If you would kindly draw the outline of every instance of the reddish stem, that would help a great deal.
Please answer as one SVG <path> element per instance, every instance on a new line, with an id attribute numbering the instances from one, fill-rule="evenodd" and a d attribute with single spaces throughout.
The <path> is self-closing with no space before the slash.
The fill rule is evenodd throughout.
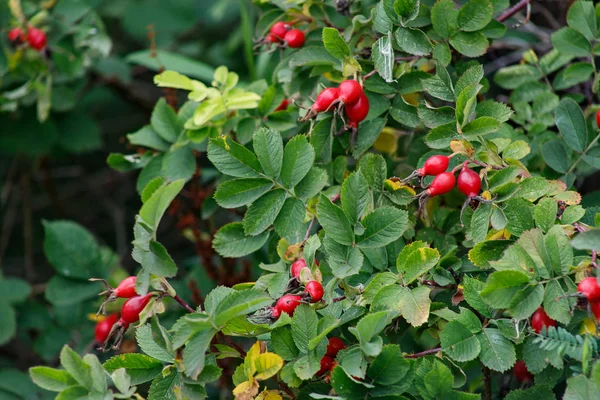
<path id="1" fill-rule="evenodd" d="M 403 357 L 414 359 L 412 358 L 417 358 L 428 355 L 438 353 L 436 352 L 441 351 L 441 347 L 436 347 L 438 348 L 435 348 L 427 350 L 417 353 L 406 355 Z"/>
<path id="2" fill-rule="evenodd" d="M 195 311 L 192 307 L 185 302 L 180 296 L 176 295 L 172 298 L 177 302 L 190 313 L 194 313 Z"/>
<path id="3" fill-rule="evenodd" d="M 516 4 L 512 7 L 508 9 L 500 15 L 497 19 L 498 22 L 503 22 L 508 19 L 521 10 L 527 6 L 532 0 L 521 0 Z"/>

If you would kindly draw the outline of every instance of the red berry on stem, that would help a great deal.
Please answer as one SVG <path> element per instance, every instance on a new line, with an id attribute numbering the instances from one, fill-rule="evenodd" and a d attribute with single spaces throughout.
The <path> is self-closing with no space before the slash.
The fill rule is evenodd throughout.
<path id="1" fill-rule="evenodd" d="M 139 320 L 141 311 L 144 309 L 154 294 L 149 293 L 144 296 L 139 296 L 133 297 L 126 301 L 123 305 L 121 311 L 121 317 L 120 322 L 122 322 L 124 326 L 137 322 Z"/>
<path id="2" fill-rule="evenodd" d="M 320 368 L 318 372 L 315 375 L 320 376 L 333 369 L 335 363 L 334 359 L 329 356 L 326 355 L 321 359 L 320 364 Z"/>
<path id="3" fill-rule="evenodd" d="M 23 40 L 23 32 L 21 28 L 17 27 L 12 29 L 8 32 L 8 38 L 11 42 L 15 42 L 17 40 Z"/>
<path id="4" fill-rule="evenodd" d="M 284 99 L 280 104 L 274 111 L 281 111 L 286 110 L 290 102 L 288 99 Z"/>
<path id="5" fill-rule="evenodd" d="M 348 125 L 354 128 L 357 128 L 359 123 L 365 119 L 369 111 L 369 102 L 368 98 L 364 92 L 362 92 L 357 101 L 353 104 L 345 104 L 345 111 L 347 118 L 348 116 L 349 121 Z"/>
<path id="6" fill-rule="evenodd" d="M 531 320 L 531 325 L 533 329 L 536 333 L 540 333 L 544 327 L 556 326 L 556 321 L 550 318 L 546 313 L 542 307 L 539 307 L 534 313 Z"/>
<path id="7" fill-rule="evenodd" d="M 431 197 L 446 194 L 452 190 L 456 183 L 456 179 L 452 172 L 443 172 L 435 177 L 432 182 L 430 186 L 425 192 Z"/>
<path id="8" fill-rule="evenodd" d="M 311 108 L 317 113 L 322 112 L 328 110 L 335 101 L 339 99 L 339 88 L 326 88 L 320 92 Z"/>
<path id="9" fill-rule="evenodd" d="M 353 104 L 357 102 L 363 92 L 362 86 L 355 80 L 346 80 L 341 83 L 338 87 L 339 91 L 339 98 L 342 103 L 347 104 Z"/>
<path id="10" fill-rule="evenodd" d="M 27 38 L 29 45 L 33 48 L 37 50 L 43 50 L 46 45 L 47 41 L 46 34 L 42 30 L 32 27 L 28 31 Z"/>
<path id="11" fill-rule="evenodd" d="M 600 129 L 600 109 L 596 114 L 596 123 L 598 128 Z"/>
<path id="12" fill-rule="evenodd" d="M 461 170 L 458 176 L 457 183 L 458 189 L 464 194 L 468 197 L 474 197 L 478 195 L 480 191 L 481 187 L 481 180 L 478 174 L 474 171 L 470 169 L 465 165 Z"/>
<path id="13" fill-rule="evenodd" d="M 322 299 L 324 294 L 324 290 L 320 282 L 316 281 L 313 280 L 308 282 L 305 287 L 306 291 L 309 295 L 312 303 L 316 303 Z"/>
<path id="14" fill-rule="evenodd" d="M 276 307 L 271 307 L 270 309 L 271 313 L 271 317 L 276 320 L 280 317 L 281 313 L 281 311 Z"/>
<path id="15" fill-rule="evenodd" d="M 579 292 L 583 294 L 588 300 L 588 301 L 592 302 L 600 299 L 600 287 L 596 277 L 588 277 L 579 282 L 577 287 Z"/>
<path id="16" fill-rule="evenodd" d="M 515 364 L 513 368 L 513 371 L 514 375 L 518 381 L 525 383 L 530 382 L 533 380 L 533 376 L 529 371 L 524 361 L 522 360 L 518 360 Z"/>
<path id="17" fill-rule="evenodd" d="M 281 21 L 280 22 L 276 22 L 271 28 L 270 30 L 270 34 L 274 35 L 277 39 L 282 40 L 286 34 L 290 29 L 290 25 L 286 23 Z"/>
<path id="18" fill-rule="evenodd" d="M 288 294 L 283 296 L 277 301 L 276 306 L 280 312 L 284 312 L 289 315 L 292 316 L 296 307 L 297 307 L 301 304 L 302 298 L 301 296 Z"/>
<path id="19" fill-rule="evenodd" d="M 304 258 L 300 258 L 292 263 L 291 268 L 291 273 L 293 277 L 298 278 L 299 278 L 301 270 L 305 267 L 307 267 L 307 264 Z"/>
<path id="20" fill-rule="evenodd" d="M 305 37 L 304 32 L 298 29 L 291 29 L 285 34 L 284 38 L 284 42 L 286 42 L 289 47 L 294 48 L 298 48 L 302 47 L 305 41 Z"/>
<path id="21" fill-rule="evenodd" d="M 105 318 L 101 321 L 97 322 L 95 329 L 95 339 L 97 343 L 104 343 L 108 337 L 109 334 L 114 324 L 118 321 L 119 317 L 118 314 L 111 314 Z"/>
<path id="22" fill-rule="evenodd" d="M 417 170 L 419 176 L 435 176 L 440 174 L 446 171 L 448 167 L 450 159 L 448 156 L 440 155 L 435 155 L 428 158 L 423 165 L 423 167 Z"/>
<path id="23" fill-rule="evenodd" d="M 137 295 L 135 288 L 136 280 L 136 276 L 129 276 L 122 281 L 113 291 L 115 297 L 120 298 L 131 298 Z"/>
<path id="24" fill-rule="evenodd" d="M 326 354 L 331 357 L 335 358 L 341 349 L 342 350 L 346 348 L 346 347 L 343 341 L 338 337 L 331 337 L 328 341 L 328 345 L 327 347 Z"/>

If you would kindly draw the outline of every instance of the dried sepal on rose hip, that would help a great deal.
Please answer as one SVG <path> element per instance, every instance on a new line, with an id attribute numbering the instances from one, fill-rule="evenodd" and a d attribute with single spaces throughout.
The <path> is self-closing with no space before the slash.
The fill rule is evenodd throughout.
<path id="1" fill-rule="evenodd" d="M 101 317 L 101 320 L 96 323 L 95 330 L 95 339 L 98 344 L 103 344 L 108 337 L 111 331 L 113 326 L 116 324 L 119 319 L 119 314 L 114 313 L 105 317 Z"/>
<path id="2" fill-rule="evenodd" d="M 103 344 L 102 350 L 106 351 L 111 348 L 114 349 L 118 349 L 122 343 L 124 335 L 129 325 L 140 320 L 140 314 L 146 307 L 155 295 L 156 294 L 151 292 L 143 296 L 137 296 L 129 298 L 123 305 L 121 309 L 121 317 L 112 327 Z M 112 341 L 112 346 L 107 345 Z"/>
<path id="3" fill-rule="evenodd" d="M 99 309 L 98 314 L 102 313 L 103 314 L 105 313 L 106 305 L 111 302 L 116 300 L 118 298 L 131 298 L 137 295 L 135 286 L 136 284 L 136 276 L 130 276 L 122 280 L 116 288 L 112 288 L 106 280 L 97 278 L 91 278 L 90 281 L 97 281 L 101 282 L 105 285 L 107 289 L 99 294 L 100 296 L 106 295 L 107 297 Z"/>

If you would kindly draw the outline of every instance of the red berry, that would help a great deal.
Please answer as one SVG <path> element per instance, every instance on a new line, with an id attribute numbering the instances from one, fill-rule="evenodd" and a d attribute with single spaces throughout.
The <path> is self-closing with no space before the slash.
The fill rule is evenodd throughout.
<path id="1" fill-rule="evenodd" d="M 335 358 L 341 349 L 342 350 L 346 348 L 346 347 L 343 341 L 338 337 L 331 337 L 329 339 L 327 348 L 326 353 L 329 356 Z"/>
<path id="2" fill-rule="evenodd" d="M 363 92 L 361 85 L 355 80 L 347 80 L 340 83 L 339 88 L 339 98 L 342 103 L 351 105 L 357 102 L 359 98 Z"/>
<path id="3" fill-rule="evenodd" d="M 305 267 L 307 267 L 307 264 L 304 258 L 300 258 L 292 263 L 291 268 L 291 273 L 293 277 L 298 278 L 299 278 L 301 270 Z"/>
<path id="4" fill-rule="evenodd" d="M 276 320 L 280 317 L 281 313 L 281 311 L 276 307 L 271 307 L 270 309 L 271 313 L 271 317 L 275 320 Z"/>
<path id="5" fill-rule="evenodd" d="M 279 43 L 279 39 L 273 34 L 269 34 L 266 36 L 266 40 L 270 43 Z"/>
<path id="6" fill-rule="evenodd" d="M 114 290 L 114 296 L 118 298 L 131 298 L 137 295 L 135 288 L 136 280 L 136 276 L 129 276 L 122 281 Z"/>
<path id="7" fill-rule="evenodd" d="M 525 383 L 530 382 L 533 380 L 533 376 L 529 371 L 524 361 L 522 360 L 518 360 L 515 364 L 513 368 L 513 371 L 514 375 L 518 381 Z"/>
<path id="8" fill-rule="evenodd" d="M 285 37 L 286 33 L 290 30 L 290 25 L 284 22 L 280 21 L 281 22 L 277 22 L 271 27 L 270 32 L 270 34 L 274 35 L 277 39 L 281 41 Z"/>
<path id="9" fill-rule="evenodd" d="M 450 158 L 448 156 L 440 155 L 435 155 L 428 158 L 423 165 L 423 167 L 417 170 L 419 176 L 435 176 L 440 174 L 446 171 L 448 167 Z"/>
<path id="10" fill-rule="evenodd" d="M 43 50 L 46 45 L 47 41 L 46 34 L 42 30 L 32 27 L 28 31 L 27 38 L 29 45 L 33 48 L 37 50 Z"/>
<path id="11" fill-rule="evenodd" d="M 533 329 L 536 333 L 540 333 L 544 327 L 556 326 L 556 321 L 550 318 L 546 313 L 542 307 L 539 307 L 534 313 L 531 320 L 531 325 Z"/>
<path id="12" fill-rule="evenodd" d="M 12 42 L 14 42 L 18 40 L 22 41 L 24 38 L 23 32 L 21 28 L 17 27 L 12 29 L 11 29 L 8 34 L 8 39 Z"/>
<path id="13" fill-rule="evenodd" d="M 284 312 L 289 315 L 292 316 L 296 307 L 300 305 L 302 300 L 302 297 L 298 295 L 293 295 L 289 294 L 283 296 L 277 301 L 276 306 L 280 312 Z"/>
<path id="14" fill-rule="evenodd" d="M 320 368 L 318 372 L 315 375 L 320 376 L 333 369 L 335 363 L 334 359 L 329 356 L 326 355 L 321 359 L 320 364 Z"/>
<path id="15" fill-rule="evenodd" d="M 120 322 L 122 322 L 124 326 L 137 322 L 139 319 L 139 315 L 149 302 L 153 295 L 152 293 L 149 293 L 144 296 L 139 296 L 133 297 L 126 301 L 123 305 L 121 311 L 121 317 Z"/>
<path id="16" fill-rule="evenodd" d="M 451 191 L 455 185 L 456 179 L 451 172 L 443 172 L 435 177 L 432 182 L 429 188 L 426 190 L 427 194 L 431 197 L 445 194 Z"/>
<path id="17" fill-rule="evenodd" d="M 468 197 L 474 197 L 478 195 L 480 191 L 481 187 L 481 180 L 478 174 L 474 171 L 470 169 L 466 166 L 463 166 L 458 176 L 457 182 L 457 186 L 460 191 Z"/>
<path id="18" fill-rule="evenodd" d="M 583 294 L 588 300 L 588 301 L 592 302 L 600 299 L 600 287 L 596 277 L 588 277 L 579 282 L 577 287 L 579 292 Z"/>
<path id="19" fill-rule="evenodd" d="M 354 128 L 357 128 L 359 123 L 365 119 L 369 111 L 369 101 L 367 97 L 363 91 L 360 95 L 358 100 L 353 104 L 345 104 L 345 112 L 347 117 L 349 121 L 348 125 Z"/>
<path id="20" fill-rule="evenodd" d="M 118 321 L 119 317 L 118 314 L 111 314 L 105 318 L 101 321 L 97 322 L 95 329 L 95 339 L 97 343 L 104 343 L 106 340 L 114 324 Z"/>
<path id="21" fill-rule="evenodd" d="M 286 110 L 290 102 L 288 99 L 284 99 L 280 104 L 274 111 L 281 111 Z"/>
<path id="22" fill-rule="evenodd" d="M 596 123 L 598 128 L 600 129 L 600 109 L 596 114 Z"/>
<path id="23" fill-rule="evenodd" d="M 311 108 L 316 112 L 320 112 L 327 111 L 335 101 L 339 99 L 339 88 L 326 88 L 320 92 L 315 101 L 315 102 Z"/>
<path id="24" fill-rule="evenodd" d="M 284 42 L 286 42 L 289 47 L 294 48 L 298 48 L 302 47 L 305 41 L 305 36 L 303 32 L 301 30 L 297 29 L 291 29 L 285 34 L 284 38 Z"/>
<path id="25" fill-rule="evenodd" d="M 305 287 L 306 291 L 309 295 L 312 303 L 316 303 L 322 299 L 324 294 L 324 290 L 320 282 L 316 281 L 313 280 L 308 282 Z"/>

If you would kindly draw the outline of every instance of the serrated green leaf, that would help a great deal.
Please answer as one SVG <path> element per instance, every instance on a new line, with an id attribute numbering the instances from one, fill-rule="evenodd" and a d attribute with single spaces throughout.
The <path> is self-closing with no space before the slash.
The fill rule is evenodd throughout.
<path id="1" fill-rule="evenodd" d="M 364 233 L 357 241 L 357 246 L 363 248 L 373 248 L 385 246 L 401 237 L 408 225 L 408 215 L 406 211 L 384 206 L 376 209 L 365 217 L 362 222 L 365 229 Z"/>
<path id="2" fill-rule="evenodd" d="M 264 232 L 256 236 L 246 236 L 244 232 L 244 228 L 241 222 L 226 224 L 218 230 L 213 239 L 213 247 L 222 257 L 241 257 L 253 253 L 262 247 L 269 237 L 269 232 Z"/>
<path id="3" fill-rule="evenodd" d="M 272 129 L 260 128 L 253 135 L 253 148 L 256 154 L 258 160 L 265 174 L 273 179 L 277 179 L 279 176 L 281 171 L 283 160 L 283 142 L 280 133 Z"/>
<path id="4" fill-rule="evenodd" d="M 475 335 L 461 323 L 457 321 L 450 321 L 444 327 L 440 335 L 440 338 L 443 352 L 447 354 L 456 361 L 461 362 L 469 361 L 475 359 L 479 354 L 481 349 L 479 341 Z"/>
<path id="5" fill-rule="evenodd" d="M 481 30 L 491 21 L 494 13 L 494 9 L 490 0 L 469 0 L 460 10 L 458 14 L 457 23 L 460 30 L 469 32 Z"/>
<path id="6" fill-rule="evenodd" d="M 481 345 L 480 360 L 484 365 L 494 371 L 503 372 L 512 367 L 516 361 L 516 356 L 515 349 L 512 343 L 501 334 L 499 330 L 492 328 L 485 328 L 482 333 L 478 334 L 477 337 Z"/>

